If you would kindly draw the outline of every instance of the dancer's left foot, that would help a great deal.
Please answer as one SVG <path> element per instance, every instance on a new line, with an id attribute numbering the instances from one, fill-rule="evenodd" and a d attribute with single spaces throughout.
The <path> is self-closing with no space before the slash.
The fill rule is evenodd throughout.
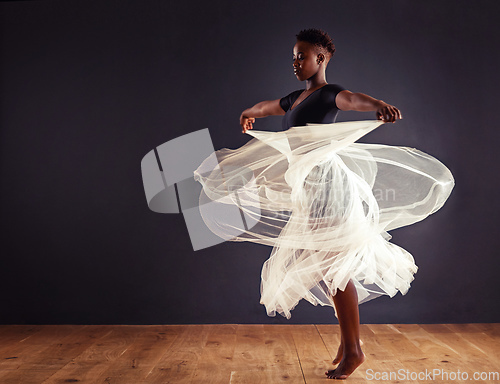
<path id="1" fill-rule="evenodd" d="M 358 353 L 345 354 L 336 369 L 330 370 L 325 373 L 329 379 L 346 379 L 356 368 L 362 364 L 365 359 L 366 358 L 360 348 Z"/>

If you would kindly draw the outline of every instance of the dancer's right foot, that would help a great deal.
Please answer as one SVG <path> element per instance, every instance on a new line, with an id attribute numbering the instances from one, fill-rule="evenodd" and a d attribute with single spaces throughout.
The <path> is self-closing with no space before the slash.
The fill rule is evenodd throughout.
<path id="1" fill-rule="evenodd" d="M 358 349 L 360 350 L 352 354 L 348 354 L 342 358 L 339 365 L 335 369 L 325 372 L 326 376 L 330 379 L 346 379 L 358 366 L 362 364 L 365 359 L 365 356 L 361 350 L 362 349 Z"/>
<path id="2" fill-rule="evenodd" d="M 332 363 L 335 365 L 339 363 L 342 359 L 343 355 L 343 343 L 342 341 L 340 345 L 339 345 L 337 354 Z M 360 346 L 364 345 L 363 344 L 362 340 L 358 340 L 360 341 Z"/>

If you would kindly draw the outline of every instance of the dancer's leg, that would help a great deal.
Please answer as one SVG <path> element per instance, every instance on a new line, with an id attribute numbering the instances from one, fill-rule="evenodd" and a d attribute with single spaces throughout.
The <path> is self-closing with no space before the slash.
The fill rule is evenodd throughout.
<path id="1" fill-rule="evenodd" d="M 344 291 L 338 290 L 336 294 L 333 298 L 338 318 L 341 331 L 341 350 L 338 355 L 341 353 L 341 359 L 339 365 L 333 370 L 326 372 L 327 377 L 333 379 L 345 379 L 363 362 L 365 357 L 360 347 L 359 332 L 359 314 L 357 293 L 353 282 L 349 281 Z"/>
<path id="2" fill-rule="evenodd" d="M 333 361 L 334 366 L 335 365 L 337 364 L 341 361 L 343 354 L 343 342 L 341 338 L 341 342 L 338 348 L 337 354 Z M 361 339 L 359 340 L 360 346 L 363 346 L 363 342 Z"/>
<path id="3" fill-rule="evenodd" d="M 337 354 L 333 361 L 334 366 L 335 365 L 337 364 L 341 361 L 343 354 L 343 341 L 341 337 L 341 342 L 338 348 Z"/>

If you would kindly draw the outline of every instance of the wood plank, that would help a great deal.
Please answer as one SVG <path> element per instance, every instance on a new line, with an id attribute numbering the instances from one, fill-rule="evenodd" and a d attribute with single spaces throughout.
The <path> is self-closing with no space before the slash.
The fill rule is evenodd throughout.
<path id="1" fill-rule="evenodd" d="M 18 369 L 21 364 L 29 357 L 42 351 L 52 344 L 57 342 L 80 328 L 78 326 L 70 325 L 60 325 L 56 326 L 48 325 L 39 326 L 36 331 L 27 333 L 21 340 L 13 341 L 0 350 L 0 372 L 11 369 Z M 14 338 L 17 339 L 18 335 Z"/>
<path id="2" fill-rule="evenodd" d="M 34 384 L 39 384 L 52 375 L 60 369 L 89 346 L 96 338 L 100 338 L 110 330 L 100 326 L 86 326 L 76 327 L 52 326 L 43 330 L 38 336 L 38 338 L 33 337 L 29 338 L 30 342 L 26 345 L 27 339 L 17 345 L 22 344 L 22 348 L 17 359 L 11 359 L 12 365 L 8 365 L 3 362 L 3 367 L 1 376 L 1 382 L 7 384 L 13 383 Z M 66 336 L 62 337 L 66 332 L 70 332 Z M 40 342 L 45 342 L 45 344 L 40 344 Z"/>
<path id="3" fill-rule="evenodd" d="M 465 325 L 463 324 L 448 324 L 446 326 L 459 335 L 464 342 L 464 347 L 467 347 L 468 354 L 476 356 L 478 351 L 482 356 L 484 368 L 491 370 L 498 369 L 500 366 L 500 349 L 497 344 L 498 340 L 483 332 L 481 332 L 472 324 Z"/>
<path id="4" fill-rule="evenodd" d="M 173 383 L 184 384 L 191 383 L 193 377 L 203 350 L 206 344 L 210 330 L 212 326 L 208 325 L 188 325 L 182 327 L 182 332 L 174 339 L 172 343 L 154 367 L 147 377 L 147 383 Z"/>
<path id="5" fill-rule="evenodd" d="M 329 352 L 317 327 L 313 325 L 294 325 L 292 329 L 292 333 L 296 348 L 297 353 L 306 384 L 316 384 L 325 382 L 325 372 L 333 367 L 331 363 L 333 358 L 332 354 Z M 332 330 L 326 329 L 327 332 Z"/>
<path id="6" fill-rule="evenodd" d="M 204 384 L 226 384 L 230 382 L 232 367 L 232 363 L 236 340 L 236 335 L 237 325 L 215 325 L 210 328 L 205 345 L 201 353 L 199 361 L 196 367 L 192 382 L 193 384 L 197 383 Z"/>
<path id="7" fill-rule="evenodd" d="M 95 383 L 105 383 L 109 384 L 120 383 L 147 383 L 146 378 L 156 366 L 176 338 L 177 334 L 172 334 L 165 332 L 167 326 L 142 326 L 137 330 L 137 334 L 134 340 L 129 346 L 117 359 L 110 363 L 108 369 L 100 375 L 95 378 Z"/>
<path id="8" fill-rule="evenodd" d="M 406 369 L 399 359 L 400 355 L 392 349 L 388 349 L 387 346 L 391 345 L 391 341 L 385 338 L 395 335 L 399 333 L 396 328 L 382 324 L 364 324 L 360 326 L 360 337 L 363 342 L 362 348 L 366 358 L 365 362 L 354 372 L 348 380 L 355 379 L 360 383 L 370 381 L 396 381 L 399 383 L 414 383 L 419 381 L 407 380 L 403 380 L 393 377 L 400 371 Z M 390 378 L 386 379 L 386 375 Z"/>
<path id="9" fill-rule="evenodd" d="M 230 384 L 244 384 L 269 382 L 270 378 L 269 372 L 267 368 L 267 362 L 261 358 L 262 352 L 262 346 L 265 342 L 263 325 L 239 325 L 237 331 L 236 345 L 233 358 L 233 370 L 231 373 Z"/>
<path id="10" fill-rule="evenodd" d="M 38 332 L 40 332 L 44 329 L 42 325 L 37 325 L 33 326 L 29 325 L 14 325 L 10 326 L 6 326 L 6 327 L 0 336 L 0 360 L 11 357 L 13 350 L 13 345 L 18 343 Z"/>
<path id="11" fill-rule="evenodd" d="M 497 365 L 500 365 L 500 348 L 497 347 L 497 339 L 477 329 L 474 324 L 447 324 L 446 327 L 461 338 L 463 347 L 467 349 L 468 352 L 475 355 L 479 352 L 479 356 L 493 362 Z"/>
<path id="12" fill-rule="evenodd" d="M 298 357 L 294 340 L 291 331 L 292 327 L 289 325 L 264 325 L 265 345 L 267 354 L 265 359 L 271 362 L 269 368 L 271 372 L 270 377 L 272 382 L 290 382 L 295 383 L 304 381 L 303 374 Z"/>
<path id="13" fill-rule="evenodd" d="M 436 355 L 440 356 L 444 355 L 443 345 L 433 343 L 424 345 L 428 348 L 433 348 L 434 355 L 428 350 L 423 351 L 421 343 L 417 342 L 418 336 L 423 336 L 425 341 L 429 336 L 426 333 L 420 326 L 415 324 L 407 325 L 402 325 L 393 325 L 389 327 L 395 329 L 393 334 L 385 333 L 378 337 L 379 345 L 386 349 L 389 353 L 396 357 L 403 367 L 403 371 L 398 371 L 398 376 L 405 379 L 410 382 L 418 382 L 420 377 L 421 381 L 428 380 L 430 371 L 439 367 L 439 360 L 436 361 Z M 434 361 L 429 357 L 434 356 Z M 432 363 L 432 368 L 428 365 Z"/>
<path id="14" fill-rule="evenodd" d="M 286 382 L 314 384 L 325 381 L 324 371 L 331 367 L 331 360 L 336 354 L 340 340 L 338 325 L 191 325 L 145 326 L 21 326 L 5 326 L 0 329 L 0 367 L 0 383 L 32 384 L 59 384 L 72 382 L 136 384 L 175 383 L 257 383 L 261 384 Z M 500 377 L 474 381 L 472 376 L 475 372 L 498 373 L 500 364 L 499 347 L 500 324 L 399 324 L 361 325 L 360 330 L 366 361 L 349 377 L 349 383 L 354 384 L 372 381 L 385 381 L 381 374 L 398 373 L 417 374 L 435 369 L 449 375 L 458 372 L 467 373 L 467 379 L 437 377 L 436 382 L 468 383 L 472 382 L 483 383 L 500 382 Z M 428 382 L 432 381 L 398 377 L 386 380 L 404 383 Z"/>
<path id="15" fill-rule="evenodd" d="M 328 351 L 331 358 L 332 359 L 337 355 L 337 351 L 341 341 L 340 328 L 338 325 L 314 325 L 320 335 Z"/>
<path id="16" fill-rule="evenodd" d="M 405 336 L 420 349 L 424 352 L 426 361 L 425 368 L 431 371 L 437 370 L 439 374 L 435 377 L 441 380 L 452 372 L 467 372 L 468 375 L 472 375 L 476 371 L 478 364 L 482 364 L 483 356 L 475 354 L 478 351 L 472 351 L 474 355 L 471 355 L 461 337 L 444 325 L 421 325 L 419 332 L 413 332 L 405 331 Z M 471 382 L 468 380 L 458 380 L 456 379 L 452 382 L 462 383 Z"/>
<path id="17" fill-rule="evenodd" d="M 462 372 L 467 369 L 467 365 L 459 351 L 448 343 L 442 341 L 450 337 L 454 337 L 453 333 L 449 333 L 444 329 L 433 329 L 444 336 L 444 338 L 436 337 L 436 334 L 429 332 L 421 326 L 415 327 L 411 330 L 406 327 L 402 326 L 403 332 L 406 338 L 422 352 L 417 363 L 411 364 L 408 360 L 412 355 L 402 359 L 406 361 L 405 365 L 410 366 L 412 372 L 425 372 L 434 375 L 436 371 L 439 372 L 438 376 L 431 376 L 437 380 L 442 381 L 445 374 L 459 367 Z M 465 381 L 455 379 L 453 382 L 460 383 L 465 383 Z"/>
<path id="18" fill-rule="evenodd" d="M 19 341 L 27 337 L 31 334 L 40 331 L 43 327 L 40 325 L 2 325 L 0 332 L 0 348 L 4 347 L 6 343 L 12 342 Z"/>
<path id="19" fill-rule="evenodd" d="M 137 336 L 139 328 L 136 326 L 106 326 L 109 332 L 97 340 L 81 353 L 58 371 L 50 377 L 43 381 L 43 384 L 56 384 L 72 382 L 85 382 L 89 383 L 93 382 L 107 371 L 111 363 L 124 353 L 130 346 Z"/>
<path id="20" fill-rule="evenodd" d="M 500 323 L 475 323 L 476 328 L 480 331 L 485 333 L 494 338 L 498 340 L 500 340 Z"/>
<path id="21" fill-rule="evenodd" d="M 289 382 L 295 383 L 304 382 L 300 369 L 297 361 L 296 365 L 299 369 L 295 369 L 290 365 L 293 360 L 290 350 L 293 340 L 290 335 L 285 335 L 281 336 L 277 333 L 270 334 L 270 328 L 262 325 L 238 325 L 236 344 L 233 360 L 233 369 L 229 383 L 234 384 L 272 383 Z M 279 360 L 281 356 L 286 356 L 284 361 Z"/>

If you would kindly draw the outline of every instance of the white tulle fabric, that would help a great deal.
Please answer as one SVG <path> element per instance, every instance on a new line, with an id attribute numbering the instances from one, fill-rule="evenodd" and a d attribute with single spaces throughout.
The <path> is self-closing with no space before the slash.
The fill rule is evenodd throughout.
<path id="1" fill-rule="evenodd" d="M 349 280 L 354 280 L 360 303 L 383 294 L 394 296 L 397 292 L 406 293 L 417 270 L 413 257 L 406 250 L 389 242 L 390 236 L 387 231 L 418 222 L 439 209 L 450 195 L 454 182 L 451 172 L 438 160 L 414 148 L 355 143 L 358 139 L 382 124 L 380 121 L 359 121 L 294 127 L 282 132 L 247 131 L 255 138 L 237 150 L 221 149 L 204 161 L 195 172 L 195 177 L 203 186 L 200 198 L 200 211 L 207 226 L 216 234 L 228 241 L 250 241 L 275 247 L 262 269 L 261 300 L 271 317 L 277 312 L 290 319 L 292 310 L 302 298 L 315 305 L 333 305 L 332 297 L 338 289 L 344 290 Z M 240 211 L 239 219 L 235 219 L 235 206 Z"/>

